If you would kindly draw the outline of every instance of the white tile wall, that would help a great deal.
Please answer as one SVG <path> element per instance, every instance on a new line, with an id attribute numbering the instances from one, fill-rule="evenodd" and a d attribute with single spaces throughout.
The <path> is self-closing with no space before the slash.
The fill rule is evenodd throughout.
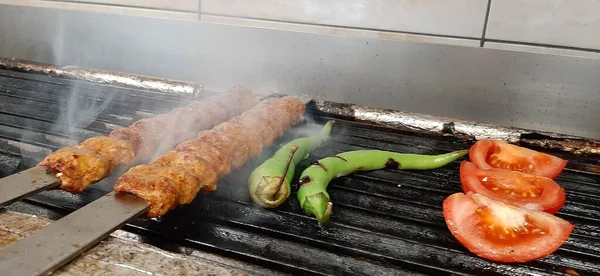
<path id="1" fill-rule="evenodd" d="M 250 1 L 228 0 L 201 0 L 201 11 L 205 13 L 232 16 L 328 25 L 421 33 L 479 38 L 482 34 L 488 0 L 438 0 L 416 1 L 378 0 L 356 0 L 352 1 L 344 0 L 258 0 Z"/>
<path id="2" fill-rule="evenodd" d="M 450 45 L 474 47 L 479 47 L 481 42 L 477 39 L 468 39 L 444 37 L 424 35 L 409 34 L 396 32 L 382 31 L 348 28 L 341 28 L 329 26 L 296 23 L 264 20 L 229 17 L 213 15 L 207 15 L 203 14 L 200 19 L 204 22 L 253 27 L 282 30 L 299 32 L 349 36 L 368 37 L 389 40 L 403 40 L 421 43 L 441 44 Z"/>
<path id="3" fill-rule="evenodd" d="M 600 1 L 592 0 L 571 0 L 567 1 L 557 0 L 493 0 L 491 6 L 487 29 L 486 38 L 511 41 L 526 42 L 594 49 L 600 49 Z"/>
<path id="4" fill-rule="evenodd" d="M 179 20 L 202 20 L 206 22 L 336 35 L 345 35 L 473 47 L 483 44 L 486 48 L 594 58 L 600 58 L 600 0 L 430 0 L 426 1 L 410 0 L 243 0 L 124 0 L 0 0 L 0 4 L 19 5 L 165 18 Z M 484 39 L 482 35 L 489 1 L 491 5 Z"/>

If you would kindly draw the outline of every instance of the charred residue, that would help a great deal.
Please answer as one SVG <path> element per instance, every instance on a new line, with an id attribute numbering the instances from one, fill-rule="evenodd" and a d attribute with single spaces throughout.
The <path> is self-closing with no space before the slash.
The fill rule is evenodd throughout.
<path id="1" fill-rule="evenodd" d="M 600 140 L 562 134 L 499 126 L 449 118 L 393 110 L 368 107 L 345 103 L 339 103 L 324 101 L 313 103 L 311 107 L 317 111 L 340 117 L 345 119 L 397 129 L 404 131 L 423 134 L 450 137 L 469 144 L 484 139 L 495 139 L 530 148 L 559 155 L 563 155 L 567 153 L 572 153 L 584 159 L 597 159 L 600 155 Z M 572 169 L 596 173 L 600 173 L 600 164 L 590 164 L 589 160 L 584 162 L 573 160 L 567 166 Z"/>
<path id="2" fill-rule="evenodd" d="M 299 183 L 302 187 L 302 185 L 310 184 L 308 183 L 312 182 L 312 180 L 310 176 L 306 176 L 302 177 L 299 181 Z"/>
<path id="3" fill-rule="evenodd" d="M 388 169 L 398 169 L 400 167 L 400 163 L 395 160 L 392 158 L 388 158 L 388 159 L 385 164 L 385 168 Z"/>
<path id="4" fill-rule="evenodd" d="M 451 136 L 466 141 L 474 141 L 484 139 L 497 139 L 520 145 L 552 150 L 556 150 L 586 155 L 600 155 L 600 140 L 579 137 L 562 134 L 545 132 L 509 127 L 505 127 L 455 119 L 386 109 L 373 108 L 344 103 L 337 103 L 325 101 L 315 103 L 315 108 L 319 111 L 387 127 L 391 127 L 407 131 L 436 135 Z"/>
<path id="5" fill-rule="evenodd" d="M 537 133 L 528 133 L 521 135 L 519 143 L 524 146 L 530 146 L 548 149 L 570 152 L 581 155 L 600 155 L 600 141 L 596 140 L 581 138 L 569 138 L 555 137 L 548 135 Z"/>
<path id="6" fill-rule="evenodd" d="M 327 167 L 318 161 L 314 161 L 312 165 L 320 167 L 322 169 L 327 172 L 328 171 Z"/>
<path id="7" fill-rule="evenodd" d="M 338 158 L 342 160 L 347 163 L 348 161 L 344 158 L 338 155 L 333 156 L 336 158 Z"/>

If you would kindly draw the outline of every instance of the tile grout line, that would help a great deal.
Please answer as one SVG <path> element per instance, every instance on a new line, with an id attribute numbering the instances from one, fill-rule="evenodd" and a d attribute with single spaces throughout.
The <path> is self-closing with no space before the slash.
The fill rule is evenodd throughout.
<path id="1" fill-rule="evenodd" d="M 135 9 L 155 11 L 173 12 L 182 13 L 197 13 L 194 11 L 179 9 L 174 9 L 162 8 L 147 6 L 138 6 L 122 4 L 106 3 L 93 2 L 83 1 L 75 1 L 77 2 L 66 0 L 44 0 L 40 2 L 51 2 L 71 4 L 87 5 L 96 6 L 113 7 L 120 8 Z"/>
<path id="2" fill-rule="evenodd" d="M 205 15 L 236 19 L 253 20 L 268 22 L 282 23 L 303 25 L 310 26 L 325 27 L 345 29 L 358 30 L 364 31 L 385 32 L 412 35 L 417 35 L 433 37 L 442 38 L 450 38 L 466 40 L 480 40 L 479 38 L 475 37 L 460 36 L 439 34 L 404 31 L 363 27 L 353 27 L 341 25 L 315 23 L 301 22 L 262 18 L 246 16 L 235 16 L 208 12 L 210 13 L 201 13 Z"/>
<path id="3" fill-rule="evenodd" d="M 201 5 L 202 0 L 198 0 L 198 21 L 202 21 L 202 3 Z"/>
<path id="4" fill-rule="evenodd" d="M 489 20 L 489 16 L 491 8 L 491 4 L 492 0 L 488 0 L 487 10 L 486 11 L 484 23 L 483 27 L 482 36 L 480 42 L 480 47 L 483 47 L 485 42 L 485 37 L 487 29 L 488 22 Z"/>
<path id="5" fill-rule="evenodd" d="M 586 52 L 596 53 L 600 53 L 600 49 L 584 48 L 573 47 L 567 46 L 548 44 L 534 43 L 530 42 L 518 41 L 505 40 L 497 39 L 487 39 L 486 42 L 501 43 L 501 44 L 514 45 L 529 46 L 543 48 L 543 47 L 547 48 L 556 49 L 568 50 Z"/>

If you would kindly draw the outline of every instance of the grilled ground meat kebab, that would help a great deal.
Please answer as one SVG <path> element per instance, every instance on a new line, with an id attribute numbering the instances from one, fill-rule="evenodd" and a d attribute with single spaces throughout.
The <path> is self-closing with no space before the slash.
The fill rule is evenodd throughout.
<path id="1" fill-rule="evenodd" d="M 74 193 L 83 192 L 91 183 L 105 178 L 116 165 L 128 164 L 134 161 L 149 161 L 158 153 L 172 148 L 179 143 L 192 138 L 201 130 L 210 129 L 216 125 L 242 113 L 256 105 L 258 101 L 254 94 L 248 90 L 240 87 L 234 87 L 228 92 L 210 97 L 204 100 L 190 104 L 184 107 L 174 109 L 170 112 L 134 122 L 131 126 L 114 130 L 107 136 L 92 137 L 74 146 L 62 148 L 47 156 L 39 165 L 46 167 L 60 179 L 61 189 Z"/>
<path id="2" fill-rule="evenodd" d="M 220 124 L 210 130 L 202 131 L 193 139 L 180 144 L 174 149 L 167 152 L 149 164 L 133 167 L 119 178 L 114 188 L 115 192 L 127 192 L 144 199 L 151 205 L 146 216 L 153 217 L 161 216 L 180 205 L 187 204 L 191 202 L 199 192 L 211 192 L 215 190 L 218 179 L 222 176 L 229 173 L 231 169 L 241 167 L 248 159 L 258 156 L 264 147 L 268 146 L 287 129 L 300 121 L 305 111 L 305 105 L 295 98 L 291 97 L 273 98 L 262 101 L 253 108 L 230 120 Z"/>

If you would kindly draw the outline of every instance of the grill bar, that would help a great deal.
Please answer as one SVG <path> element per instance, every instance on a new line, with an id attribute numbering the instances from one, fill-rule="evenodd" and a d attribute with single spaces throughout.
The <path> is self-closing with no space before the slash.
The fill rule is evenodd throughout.
<path id="1" fill-rule="evenodd" d="M 459 162 L 431 171 L 402 171 L 384 170 L 358 173 L 334 180 L 328 189 L 335 207 L 329 224 L 319 228 L 314 219 L 303 214 L 293 195 L 282 207 L 272 210 L 265 210 L 253 205 L 247 194 L 247 178 L 254 167 L 267 158 L 278 146 L 304 133 L 292 130 L 261 155 L 219 182 L 219 188 L 214 194 L 199 197 L 190 205 L 178 209 L 159 219 L 132 219 L 123 228 L 144 236 L 147 242 L 162 248 L 179 252 L 208 251 L 288 273 L 307 275 L 474 275 L 565 275 L 566 271 L 587 275 L 600 271 L 600 178 L 597 172 L 600 162 L 595 154 L 593 140 L 583 152 L 566 146 L 575 141 L 585 141 L 566 135 L 540 135 L 530 132 L 520 132 L 512 142 L 524 145 L 568 159 L 569 165 L 556 181 L 566 190 L 567 202 L 557 215 L 575 224 L 576 228 L 566 243 L 555 253 L 538 261 L 514 265 L 499 264 L 476 257 L 459 244 L 448 231 L 441 213 L 441 202 L 450 194 L 461 191 L 458 172 Z M 441 120 L 448 127 L 430 132 L 402 127 L 402 116 L 387 116 L 387 121 L 369 121 L 347 110 L 368 110 L 367 114 L 374 114 L 372 109 L 337 103 L 314 102 L 309 104 L 308 121 L 322 124 L 331 119 L 336 119 L 330 140 L 299 165 L 297 175 L 314 160 L 348 150 L 363 149 L 381 149 L 415 153 L 434 154 L 467 148 L 473 143 L 473 137 L 450 131 L 451 121 Z M 110 131 L 105 124 L 124 125 L 129 123 L 109 116 L 97 118 L 70 131 L 54 127 L 55 119 L 43 120 L 25 109 L 14 108 L 10 113 L 0 110 L 0 155 L 7 160 L 19 160 L 17 169 L 9 170 L 8 174 L 29 168 L 48 151 L 85 136 Z M 46 102 L 55 104 L 68 101 L 77 85 L 79 92 L 92 98 L 107 87 L 53 77 L 0 70 L 0 95 L 38 103 Z M 23 199 L 47 210 L 57 210 L 68 213 L 100 200 L 111 191 L 115 179 L 121 172 L 116 170 L 112 177 L 99 182 L 82 194 L 74 196 L 59 190 L 44 191 Z M 163 96 L 151 100 L 138 90 L 119 90 L 117 98 L 125 100 L 110 103 L 100 114 L 115 115 L 146 113 L 153 113 L 154 107 L 167 109 L 182 104 L 182 100 Z M 45 92 L 35 87 L 51 87 L 52 96 L 43 96 Z M 7 87 L 19 89 L 19 93 L 5 92 Z M 19 130 L 33 134 L 26 137 L 19 136 Z M 47 108 L 48 115 L 58 111 Z M 559 143 L 545 147 L 551 140 Z M 420 117 L 422 121 L 430 117 Z"/>

